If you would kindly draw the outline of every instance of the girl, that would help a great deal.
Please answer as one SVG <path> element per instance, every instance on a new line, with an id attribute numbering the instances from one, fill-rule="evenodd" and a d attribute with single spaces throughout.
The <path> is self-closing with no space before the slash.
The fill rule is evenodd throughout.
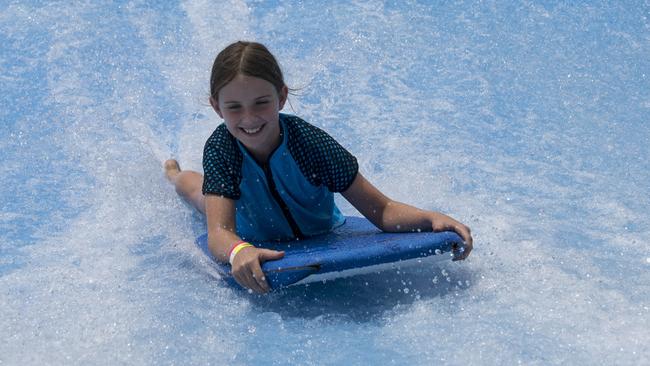
<path id="1" fill-rule="evenodd" d="M 472 249 L 472 238 L 469 228 L 448 216 L 435 212 L 425 211 L 390 199 L 366 180 L 358 170 L 356 158 L 323 131 L 297 117 L 279 113 L 287 100 L 288 90 L 275 57 L 260 43 L 239 41 L 226 47 L 215 59 L 210 82 L 210 104 L 225 123 L 218 126 L 205 145 L 203 157 L 204 176 L 196 172 L 182 171 L 175 160 L 165 161 L 166 176 L 175 186 L 177 192 L 207 216 L 209 250 L 220 260 L 230 262 L 233 276 L 239 284 L 260 294 L 270 289 L 261 271 L 261 263 L 282 258 L 285 253 L 256 247 L 247 241 L 291 240 L 325 233 L 344 223 L 344 217 L 334 203 L 333 192 L 339 192 L 362 214 L 382 231 L 455 231 L 464 239 L 466 247 L 455 252 L 455 260 L 465 259 Z"/>

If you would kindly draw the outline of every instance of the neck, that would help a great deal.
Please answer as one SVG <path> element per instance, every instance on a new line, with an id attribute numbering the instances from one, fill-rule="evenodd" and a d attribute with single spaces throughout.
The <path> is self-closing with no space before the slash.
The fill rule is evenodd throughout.
<path id="1" fill-rule="evenodd" d="M 251 156 L 255 159 L 257 163 L 261 164 L 267 164 L 271 156 L 275 150 L 279 147 L 282 142 L 282 134 L 278 134 L 272 143 L 266 146 L 257 149 L 253 149 L 246 147 Z"/>

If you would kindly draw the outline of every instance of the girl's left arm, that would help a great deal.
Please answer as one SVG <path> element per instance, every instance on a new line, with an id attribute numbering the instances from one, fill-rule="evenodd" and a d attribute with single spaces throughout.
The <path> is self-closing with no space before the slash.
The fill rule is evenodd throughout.
<path id="1" fill-rule="evenodd" d="M 437 212 L 422 210 L 388 198 L 367 180 L 359 172 L 350 187 L 342 194 L 353 206 L 379 229 L 388 232 L 405 232 L 418 230 L 439 232 L 444 231 L 454 231 L 465 241 L 465 249 L 461 252 L 455 252 L 454 260 L 461 260 L 466 259 L 473 247 L 473 241 L 470 230 L 467 226 L 444 214 Z"/>

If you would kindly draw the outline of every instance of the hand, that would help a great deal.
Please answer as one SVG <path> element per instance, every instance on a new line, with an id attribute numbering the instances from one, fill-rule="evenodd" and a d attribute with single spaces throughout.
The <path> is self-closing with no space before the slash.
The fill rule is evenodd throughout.
<path id="1" fill-rule="evenodd" d="M 470 228 L 448 216 L 438 213 L 436 213 L 432 221 L 432 228 L 434 232 L 449 231 L 454 231 L 464 240 L 464 248 L 459 248 L 456 244 L 453 249 L 454 256 L 453 260 L 456 261 L 466 259 L 469 255 L 473 248 L 473 237 L 472 239 Z"/>
<path id="2" fill-rule="evenodd" d="M 276 260 L 281 258 L 285 255 L 283 251 L 276 251 L 252 247 L 247 247 L 240 250 L 234 257 L 231 269 L 233 277 L 242 287 L 250 289 L 258 293 L 264 293 L 269 292 L 270 288 L 262 271 L 261 264 L 269 260 Z"/>

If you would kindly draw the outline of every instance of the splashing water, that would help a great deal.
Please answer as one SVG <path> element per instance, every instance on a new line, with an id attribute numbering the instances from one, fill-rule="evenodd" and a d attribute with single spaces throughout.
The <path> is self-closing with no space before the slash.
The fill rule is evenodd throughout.
<path id="1" fill-rule="evenodd" d="M 552 5 L 523 2 L 500 2 L 427 5 L 422 3 L 338 2 L 327 5 L 294 1 L 278 3 L 231 1 L 168 2 L 157 6 L 134 0 L 112 4 L 16 2 L 0 5 L 0 118 L 0 196 L 3 206 L 0 215 L 0 364 L 418 364 L 650 364 L 650 214 L 650 120 L 650 8 L 646 2 L 628 6 L 597 2 Z M 200 170 L 203 142 L 220 122 L 207 103 L 209 71 L 217 51 L 236 39 L 254 39 L 267 44 L 283 66 L 290 87 L 299 89 L 288 110 L 327 130 L 358 157 L 363 173 L 392 198 L 451 214 L 472 227 L 477 246 L 470 260 L 297 286 L 262 297 L 228 289 L 192 242 L 204 229 L 205 221 L 180 200 L 162 175 L 161 163 L 171 155 L 185 168 Z M 338 201 L 346 214 L 356 214 L 349 203 Z"/>

